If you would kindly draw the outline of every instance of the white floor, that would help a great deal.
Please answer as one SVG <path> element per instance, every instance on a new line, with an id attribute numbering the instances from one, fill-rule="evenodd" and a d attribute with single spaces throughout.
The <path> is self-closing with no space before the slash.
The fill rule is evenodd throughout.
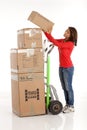
<path id="1" fill-rule="evenodd" d="M 12 113 L 11 103 L 11 99 L 9 94 L 4 94 L 2 97 L 0 94 L 0 130 L 29 130 L 27 129 L 32 130 L 36 130 L 34 129 L 41 130 L 87 130 L 87 95 L 82 96 L 82 98 L 80 98 L 77 100 L 76 101 L 75 112 L 73 113 L 65 114 L 61 113 L 58 115 L 44 115 L 40 116 L 26 117 L 21 117 L 21 118 Z"/>

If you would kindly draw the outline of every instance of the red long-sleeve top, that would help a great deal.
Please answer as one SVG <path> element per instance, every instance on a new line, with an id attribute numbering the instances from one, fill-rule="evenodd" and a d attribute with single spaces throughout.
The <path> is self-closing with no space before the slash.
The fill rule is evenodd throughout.
<path id="1" fill-rule="evenodd" d="M 73 67 L 73 64 L 71 58 L 71 54 L 74 47 L 74 43 L 70 41 L 65 42 L 64 39 L 54 39 L 51 34 L 50 34 L 46 32 L 44 32 L 44 33 L 49 40 L 51 42 L 56 46 L 58 47 L 59 53 L 59 66 L 62 67 L 66 68 Z"/>

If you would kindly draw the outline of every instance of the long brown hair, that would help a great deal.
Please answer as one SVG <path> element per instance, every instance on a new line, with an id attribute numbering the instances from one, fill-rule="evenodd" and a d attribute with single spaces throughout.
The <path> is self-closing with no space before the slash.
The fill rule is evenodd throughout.
<path id="1" fill-rule="evenodd" d="M 77 46 L 77 38 L 78 36 L 76 28 L 72 27 L 68 27 L 70 31 L 70 36 L 69 40 L 74 42 L 74 45 Z"/>

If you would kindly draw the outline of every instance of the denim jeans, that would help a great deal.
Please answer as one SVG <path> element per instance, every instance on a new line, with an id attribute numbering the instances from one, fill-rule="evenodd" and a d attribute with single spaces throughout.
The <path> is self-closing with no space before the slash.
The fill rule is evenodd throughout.
<path id="1" fill-rule="evenodd" d="M 66 104 L 72 106 L 70 105 L 74 106 L 74 94 L 72 86 L 72 80 L 74 71 L 74 67 L 67 68 L 59 67 L 59 75 L 62 87 L 64 91 L 64 93 Z"/>

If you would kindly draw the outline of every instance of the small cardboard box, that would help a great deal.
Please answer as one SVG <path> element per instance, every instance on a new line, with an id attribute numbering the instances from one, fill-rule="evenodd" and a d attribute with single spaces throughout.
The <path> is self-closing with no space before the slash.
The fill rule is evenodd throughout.
<path id="1" fill-rule="evenodd" d="M 39 49 L 11 49 L 10 57 L 11 61 L 11 72 L 20 73 L 35 72 L 44 72 L 44 63 L 43 52 L 41 48 Z"/>
<path id="2" fill-rule="evenodd" d="M 19 49 L 28 48 L 42 48 L 42 32 L 40 28 L 23 28 L 25 29 L 21 29 L 17 31 L 17 44 Z"/>
<path id="3" fill-rule="evenodd" d="M 33 23 L 40 27 L 42 29 L 46 31 L 47 31 L 51 32 L 52 30 L 53 25 L 55 24 L 48 19 L 43 16 L 37 12 L 36 11 L 32 11 L 29 17 L 28 16 L 28 20 L 29 20 Z"/>
<path id="4" fill-rule="evenodd" d="M 44 73 L 27 73 L 21 74 L 15 73 L 11 73 L 11 82 L 12 98 L 12 111 L 17 115 L 22 117 L 23 116 L 31 116 L 44 114 L 46 113 L 45 106 L 45 96 L 44 79 Z"/>

